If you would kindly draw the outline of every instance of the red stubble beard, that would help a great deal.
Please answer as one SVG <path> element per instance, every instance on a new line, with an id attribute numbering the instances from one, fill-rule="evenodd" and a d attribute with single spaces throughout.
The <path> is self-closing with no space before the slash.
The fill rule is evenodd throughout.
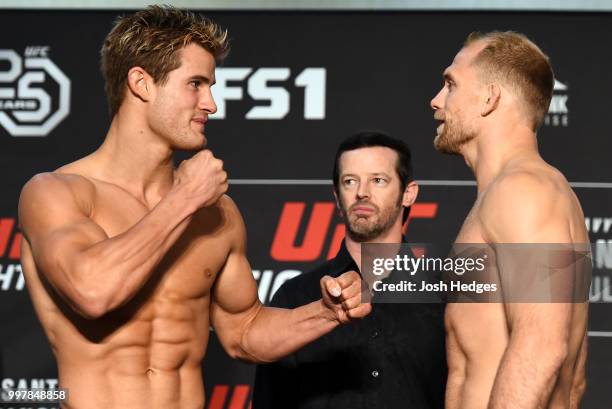
<path id="1" fill-rule="evenodd" d="M 441 132 L 437 133 L 433 143 L 436 150 L 442 153 L 456 155 L 460 154 L 460 147 L 471 141 L 475 136 L 474 132 L 469 132 L 460 122 L 453 119 L 442 114 L 437 111 L 434 115 L 434 119 L 438 121 L 443 121 Z"/>

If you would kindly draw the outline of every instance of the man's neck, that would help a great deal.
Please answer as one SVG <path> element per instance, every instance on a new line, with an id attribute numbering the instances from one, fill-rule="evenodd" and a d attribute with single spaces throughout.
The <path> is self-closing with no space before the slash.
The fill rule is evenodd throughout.
<path id="1" fill-rule="evenodd" d="M 143 121 L 139 121 L 135 118 L 121 118 L 119 114 L 114 117 L 104 142 L 92 155 L 95 165 L 97 177 L 103 181 L 115 184 L 128 191 L 149 206 L 155 205 L 167 192 L 172 187 L 174 173 L 173 152 L 170 146 L 154 134 Z"/>
<path id="2" fill-rule="evenodd" d="M 461 149 L 461 153 L 465 160 L 467 165 L 472 169 L 476 178 L 479 193 L 485 191 L 490 184 L 506 167 L 508 163 L 519 158 L 531 156 L 535 156 L 539 157 L 535 133 L 527 128 L 518 126 L 509 129 L 505 132 L 498 128 L 485 135 L 480 135 L 466 144 Z"/>

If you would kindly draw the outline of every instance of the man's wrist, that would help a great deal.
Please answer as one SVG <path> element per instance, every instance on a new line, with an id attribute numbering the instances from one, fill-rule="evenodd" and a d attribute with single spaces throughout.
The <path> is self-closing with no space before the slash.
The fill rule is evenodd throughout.
<path id="1" fill-rule="evenodd" d="M 182 221 L 183 220 L 193 215 L 198 209 L 197 207 L 193 205 L 188 201 L 186 196 L 183 190 L 185 188 L 180 185 L 174 185 L 162 200 L 169 209 L 172 215 L 178 215 Z"/>
<path id="2" fill-rule="evenodd" d="M 318 301 L 319 313 L 320 318 L 324 319 L 330 322 L 332 322 L 336 325 L 340 325 L 340 321 L 338 317 L 336 312 L 330 307 L 326 305 L 322 298 Z"/>

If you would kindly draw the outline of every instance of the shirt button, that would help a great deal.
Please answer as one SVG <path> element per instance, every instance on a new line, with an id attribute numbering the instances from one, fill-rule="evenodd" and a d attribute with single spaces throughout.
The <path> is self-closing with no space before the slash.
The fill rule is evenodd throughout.
<path id="1" fill-rule="evenodd" d="M 378 378 L 379 376 L 379 372 L 375 370 L 371 372 L 372 377 L 374 378 Z"/>
<path id="2" fill-rule="evenodd" d="M 373 330 L 371 334 L 371 337 L 374 338 L 378 337 L 379 333 L 377 330 Z"/>

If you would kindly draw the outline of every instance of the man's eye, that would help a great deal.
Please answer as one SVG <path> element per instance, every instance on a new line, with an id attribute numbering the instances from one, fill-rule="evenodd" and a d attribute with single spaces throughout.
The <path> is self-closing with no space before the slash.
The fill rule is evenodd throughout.
<path id="1" fill-rule="evenodd" d="M 192 87 L 198 89 L 200 85 L 200 81 L 191 81 L 190 83 Z"/>
<path id="2" fill-rule="evenodd" d="M 374 182 L 377 184 L 381 185 L 386 183 L 386 179 L 379 177 L 375 178 L 374 177 Z"/>
<path id="3" fill-rule="evenodd" d="M 355 183 L 355 179 L 345 179 L 343 182 L 343 184 L 349 186 L 349 185 L 353 185 Z"/>

